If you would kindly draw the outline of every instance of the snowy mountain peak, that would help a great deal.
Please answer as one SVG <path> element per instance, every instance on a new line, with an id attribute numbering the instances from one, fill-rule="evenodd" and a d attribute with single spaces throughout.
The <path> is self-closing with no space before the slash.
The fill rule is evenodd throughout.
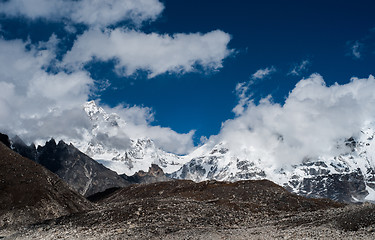
<path id="1" fill-rule="evenodd" d="M 106 114 L 103 108 L 97 106 L 94 100 L 87 102 L 82 106 L 87 114 L 90 118 L 91 119 L 95 116 L 101 114 Z"/>
<path id="2" fill-rule="evenodd" d="M 93 101 L 89 101 L 83 105 L 83 109 L 90 120 L 91 124 L 91 128 L 86 131 L 82 139 L 63 139 L 67 142 L 72 142 L 79 150 L 113 170 L 120 174 L 124 173 L 128 175 L 132 175 L 140 170 L 147 171 L 152 164 L 156 164 L 160 166 L 164 172 L 169 173 L 176 171 L 186 162 L 185 159 L 174 154 L 168 153 L 157 147 L 152 139 L 147 138 L 131 139 L 127 133 L 127 124 L 117 113 L 107 113 L 104 108 L 100 107 Z"/>
<path id="3" fill-rule="evenodd" d="M 350 202 L 353 201 L 375 201 L 375 142 L 374 138 L 375 132 L 373 128 L 368 127 L 363 130 L 355 137 L 348 138 L 340 142 L 337 147 L 341 149 L 346 149 L 341 154 L 334 156 L 322 156 L 315 158 L 311 158 L 301 159 L 301 163 L 288 166 L 288 168 L 281 168 L 267 164 L 267 155 L 258 153 L 249 149 L 243 149 L 243 152 L 233 151 L 228 144 L 220 141 L 217 145 L 210 143 L 199 148 L 188 156 L 189 161 L 180 169 L 171 175 L 172 178 L 187 179 L 195 181 L 215 180 L 230 181 L 234 181 L 252 179 L 269 179 L 285 187 L 291 191 L 302 195 L 314 197 L 325 197 L 337 200 Z"/>
<path id="4" fill-rule="evenodd" d="M 97 106 L 94 100 L 84 103 L 83 108 L 84 110 L 90 119 L 94 124 L 94 125 L 100 123 L 100 122 L 108 124 L 111 126 L 116 126 L 116 127 L 120 125 L 117 121 L 122 121 L 122 124 L 127 124 L 125 123 L 126 122 L 121 120 L 120 116 L 115 113 L 111 113 L 109 114 L 101 107 Z"/>

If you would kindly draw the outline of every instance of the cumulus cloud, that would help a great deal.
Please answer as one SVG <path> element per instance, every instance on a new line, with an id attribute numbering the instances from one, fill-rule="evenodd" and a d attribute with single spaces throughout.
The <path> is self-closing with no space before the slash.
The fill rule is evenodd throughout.
<path id="1" fill-rule="evenodd" d="M 94 81 L 87 72 L 79 70 L 68 73 L 61 71 L 57 73 L 48 73 L 45 69 L 55 57 L 54 49 L 59 40 L 53 35 L 49 41 L 37 44 L 37 46 L 17 40 L 7 41 L 0 38 L 0 131 L 13 135 L 18 135 L 29 143 L 36 140 L 47 140 L 52 137 L 66 139 L 82 139 L 88 131 L 92 128 L 92 124 L 83 109 L 82 104 L 85 103 L 95 88 Z M 117 112 L 127 124 L 124 129 L 111 133 L 100 133 L 97 140 L 114 147 L 127 146 L 128 138 L 148 137 L 154 140 L 158 146 L 172 152 L 182 154 L 191 150 L 194 146 L 192 138 L 194 131 L 184 134 L 179 134 L 171 129 L 151 125 L 154 119 L 152 109 L 145 107 L 135 106 L 131 107 L 119 105 L 115 108 L 106 107 L 107 113 Z"/>
<path id="2" fill-rule="evenodd" d="M 255 72 L 252 76 L 251 78 L 254 80 L 258 80 L 263 79 L 267 77 L 271 74 L 277 71 L 276 70 L 273 66 L 269 68 L 268 67 L 264 69 L 260 69 Z"/>
<path id="3" fill-rule="evenodd" d="M 219 30 L 214 31 L 204 34 L 199 33 L 185 34 L 175 34 L 171 36 L 167 34 L 162 35 L 154 33 L 147 34 L 142 32 L 118 28 L 118 29 L 102 31 L 100 30 L 90 30 L 79 36 L 74 45 L 64 58 L 64 64 L 71 67 L 82 66 L 94 59 L 102 61 L 116 60 L 116 69 L 118 74 L 128 76 L 133 74 L 138 70 L 148 71 L 150 78 L 167 72 L 174 73 L 183 73 L 195 71 L 195 66 L 199 65 L 206 69 L 215 70 L 221 68 L 223 59 L 230 55 L 232 51 L 227 48 L 230 39 L 230 35 Z"/>
<path id="4" fill-rule="evenodd" d="M 292 75 L 299 76 L 304 72 L 308 70 L 308 69 L 311 64 L 312 63 L 308 60 L 304 60 L 300 63 L 295 65 L 292 69 L 288 74 L 288 75 Z"/>
<path id="5" fill-rule="evenodd" d="M 143 21 L 156 19 L 164 9 L 164 5 L 157 0 L 79 0 L 53 0 L 11 0 L 0 3 L 0 13 L 1 13 L 9 17 L 26 17 L 34 20 L 40 18 L 52 21 L 59 21 L 63 20 L 69 22 L 85 24 L 89 26 L 100 27 L 104 27 L 126 20 L 130 20 L 137 24 L 141 24 Z"/>
<path id="6" fill-rule="evenodd" d="M 352 78 L 350 82 L 343 85 L 335 84 L 328 87 L 320 74 L 313 74 L 309 78 L 300 80 L 291 92 L 283 105 L 273 102 L 270 96 L 262 100 L 257 105 L 250 99 L 240 115 L 233 119 L 225 122 L 220 133 L 216 138 L 229 144 L 232 150 L 240 152 L 247 148 L 249 158 L 260 159 L 270 166 L 276 166 L 281 167 L 299 163 L 306 158 L 314 158 L 320 156 L 343 153 L 349 149 L 336 149 L 337 143 L 358 134 L 360 130 L 372 121 L 375 116 L 375 96 L 373 92 L 375 85 L 375 79 L 372 75 L 366 79 Z"/>
<path id="7" fill-rule="evenodd" d="M 146 21 L 157 20 L 164 8 L 163 3 L 158 0 L 31 0 L 9 0 L 0 2 L 0 16 L 7 18 L 21 18 L 50 21 L 64 23 L 64 30 L 73 36 L 76 41 L 67 43 L 68 39 L 60 42 L 56 35 L 52 35 L 49 41 L 36 43 L 31 40 L 24 42 L 20 40 L 5 40 L 0 38 L 0 130 L 9 134 L 17 134 L 29 143 L 37 139 L 46 140 L 51 137 L 71 139 L 84 138 L 92 126 L 81 105 L 91 98 L 100 98 L 101 91 L 112 84 L 106 80 L 93 80 L 85 67 L 92 61 L 115 61 L 115 70 L 119 75 L 130 76 L 140 70 L 147 72 L 150 78 L 166 73 L 181 74 L 200 70 L 213 71 L 221 68 L 223 60 L 233 52 L 227 46 L 231 38 L 228 34 L 218 30 L 206 33 L 189 33 L 167 34 L 147 33 L 130 29 L 139 27 Z M 167 127 L 153 126 L 154 117 L 152 109 L 145 107 L 120 105 L 115 108 L 106 107 L 108 113 L 117 112 L 127 123 L 123 130 L 99 133 L 96 140 L 116 147 L 131 138 L 147 137 L 153 139 L 158 146 L 173 153 L 184 154 L 194 148 L 193 138 L 194 130 L 182 135 Z M 78 35 L 78 24 L 86 25 L 88 30 Z M 63 49 L 71 44 L 72 48 L 67 51 Z M 34 27 L 31 21 L 30 30 Z"/>
<path id="8" fill-rule="evenodd" d="M 37 48 L 19 40 L 7 41 L 0 39 L 0 100 L 1 130 L 7 130 L 12 132 L 25 133 L 30 129 L 35 135 L 45 135 L 40 131 L 54 130 L 58 126 L 67 126 L 67 124 L 61 125 L 50 126 L 45 121 L 57 120 L 56 115 L 65 111 L 74 109 L 80 103 L 86 101 L 90 92 L 90 86 L 94 83 L 86 72 L 79 71 L 69 74 L 62 72 L 56 74 L 47 72 L 43 70 L 50 62 L 54 57 L 53 47 L 57 40 L 53 35 L 49 42 L 41 44 L 43 50 Z M 73 121 L 77 116 L 75 111 L 69 113 L 65 112 L 65 117 Z M 41 126 L 46 126 L 43 130 Z"/>

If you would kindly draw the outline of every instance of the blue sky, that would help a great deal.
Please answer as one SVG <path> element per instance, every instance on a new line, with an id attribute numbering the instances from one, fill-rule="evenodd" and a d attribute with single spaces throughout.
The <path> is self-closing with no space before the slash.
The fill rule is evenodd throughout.
<path id="1" fill-rule="evenodd" d="M 53 34 L 59 40 L 54 43 L 54 56 L 41 67 L 48 74 L 63 72 L 70 76 L 71 73 L 88 74 L 93 81 L 95 90 L 91 89 L 87 100 L 96 99 L 102 104 L 113 108 L 120 104 L 130 107 L 134 106 L 152 109 L 154 121 L 150 121 L 150 126 L 159 126 L 172 129 L 178 133 L 187 133 L 195 129 L 194 143 L 198 144 L 201 137 L 219 134 L 223 122 L 236 117 L 233 110 L 241 99 L 235 91 L 237 84 L 244 82 L 248 84 L 247 94 L 255 103 L 271 94 L 273 103 L 283 103 L 298 82 L 314 73 L 320 73 L 327 85 L 348 83 L 352 77 L 366 78 L 374 74 L 375 52 L 375 20 L 373 16 L 374 2 L 369 0 L 349 1 L 281 1 L 277 0 L 253 1 L 244 1 L 166 0 L 162 1 L 146 0 L 155 11 L 140 10 L 145 17 L 120 15 L 119 19 L 109 20 L 110 24 L 99 19 L 91 22 L 73 15 L 58 17 L 53 7 L 39 6 L 52 14 L 38 13 L 38 5 L 19 10 L 16 1 L 1 1 L 3 9 L 0 21 L 1 30 L 0 34 L 5 43 L 19 39 L 26 48 L 36 48 L 34 55 L 40 54 L 43 49 L 40 42 L 50 42 Z M 158 36 L 172 36 L 180 32 L 184 39 L 189 33 L 203 35 L 219 30 L 217 39 L 223 39 L 216 49 L 223 54 L 217 56 L 212 52 L 212 62 L 204 63 L 204 55 L 193 58 L 194 64 L 163 71 L 151 77 L 149 73 L 160 70 L 137 67 L 129 74 L 120 74 L 115 70 L 119 60 L 108 60 L 105 56 L 105 50 L 86 50 L 85 46 L 77 47 L 79 53 L 91 52 L 95 61 L 82 59 L 72 54 L 70 65 L 82 64 L 80 69 L 58 67 L 64 58 L 81 36 L 93 29 L 92 34 L 100 37 L 103 32 L 120 28 L 137 31 L 138 35 L 158 34 Z M 131 63 L 127 62 L 120 65 L 130 69 Z M 94 13 L 88 11 L 80 14 L 89 16 Z M 228 36 L 232 37 L 228 43 L 224 39 Z M 58 4 L 63 4 L 65 0 L 58 0 Z M 80 100 L 85 97 L 73 95 Z M 215 39 L 211 40 L 216 45 Z"/>
<path id="2" fill-rule="evenodd" d="M 178 1 L 165 1 L 166 8 L 159 20 L 144 28 L 147 31 L 155 31 L 163 33 L 190 32 L 208 32 L 219 28 L 233 37 L 228 46 L 238 52 L 224 61 L 224 67 L 217 72 L 205 74 L 196 73 L 177 76 L 163 75 L 151 80 L 145 79 L 130 79 L 118 84 L 124 89 L 115 93 L 109 90 L 102 95 L 103 100 L 113 103 L 119 99 L 132 104 L 142 104 L 152 107 L 156 113 L 156 124 L 169 126 L 179 132 L 186 132 L 195 128 L 198 141 L 200 135 L 210 136 L 219 132 L 221 123 L 234 116 L 231 111 L 237 101 L 234 90 L 237 83 L 246 81 L 259 69 L 274 66 L 277 70 L 274 74 L 255 85 L 253 90 L 255 99 L 272 94 L 276 102 L 283 102 L 288 93 L 301 78 L 308 77 L 311 73 L 318 72 L 323 76 L 328 84 L 348 82 L 352 76 L 367 77 L 374 72 L 374 42 L 375 32 L 370 32 L 375 26 L 372 10 L 375 5 L 374 1 L 363 1 L 348 3 L 340 1 L 278 1 L 214 1 Z M 346 55 L 350 53 L 350 42 L 360 41 L 368 37 L 372 37 L 363 51 L 363 57 L 357 59 Z M 293 68 L 307 59 L 311 64 L 299 76 L 287 75 Z M 114 93 L 119 98 L 111 99 Z"/>

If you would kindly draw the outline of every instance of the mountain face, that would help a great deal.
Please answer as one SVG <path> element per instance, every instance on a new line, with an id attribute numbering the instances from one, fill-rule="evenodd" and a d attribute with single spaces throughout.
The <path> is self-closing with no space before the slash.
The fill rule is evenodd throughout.
<path id="1" fill-rule="evenodd" d="M 152 140 L 148 138 L 130 139 L 125 134 L 127 123 L 118 115 L 114 113 L 109 114 L 105 112 L 103 108 L 97 106 L 93 100 L 86 103 L 83 107 L 91 122 L 92 126 L 83 136 L 83 139 L 65 139 L 66 142 L 71 142 L 81 151 L 87 155 L 120 174 L 132 175 L 139 171 L 147 171 L 151 164 L 155 164 L 161 167 L 164 172 L 171 173 L 178 170 L 186 161 L 184 158 L 171 153 L 168 153 L 158 148 Z"/>
<path id="2" fill-rule="evenodd" d="M 30 224 L 41 221 L 87 210 L 93 205 L 80 195 L 69 188 L 67 184 L 54 174 L 38 164 L 18 154 L 0 142 L 0 190 L 1 194 L 0 201 L 0 228 L 12 225 L 25 224 Z"/>
<path id="3" fill-rule="evenodd" d="M 36 149 L 35 145 L 27 146 L 21 139 L 17 138 L 11 142 L 13 149 L 25 157 L 29 158 L 45 167 L 57 175 L 76 191 L 85 196 L 87 196 L 104 191 L 109 188 L 128 186 L 130 183 L 113 171 L 105 167 L 81 152 L 71 144 L 69 145 L 62 141 L 57 144 L 53 139 L 49 141 L 43 146 L 39 146 Z"/>
<path id="4" fill-rule="evenodd" d="M 244 153 L 240 154 L 232 152 L 227 146 L 227 144 L 222 142 L 212 147 L 205 145 L 198 149 L 190 155 L 190 161 L 183 165 L 183 167 L 170 175 L 170 177 L 180 179 L 190 179 L 196 181 L 203 181 L 211 179 L 226 181 L 235 181 L 247 179 L 269 179 L 283 186 L 292 192 L 309 197 L 323 197 L 346 202 L 369 201 L 375 201 L 375 167 L 374 163 L 375 151 L 374 132 L 371 128 L 363 131 L 358 139 L 350 138 L 343 142 L 340 147 L 345 147 L 349 149 L 347 153 L 338 156 L 326 157 L 320 157 L 316 159 L 305 159 L 302 163 L 284 168 L 266 168 L 261 159 L 252 159 L 249 154 Z"/>

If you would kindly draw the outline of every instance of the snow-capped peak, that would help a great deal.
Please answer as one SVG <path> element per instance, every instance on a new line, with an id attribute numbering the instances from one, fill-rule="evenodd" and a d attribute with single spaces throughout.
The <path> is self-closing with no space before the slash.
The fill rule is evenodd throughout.
<path id="1" fill-rule="evenodd" d="M 97 106 L 94 100 L 87 102 L 83 105 L 84 112 L 85 111 L 90 118 L 91 119 L 95 116 L 101 114 L 106 114 L 106 113 L 103 108 Z"/>
<path id="2" fill-rule="evenodd" d="M 124 173 L 128 175 L 132 175 L 140 170 L 147 171 L 151 164 L 156 164 L 160 166 L 164 172 L 169 173 L 176 171 L 186 162 L 184 158 L 171 153 L 166 152 L 156 146 L 151 138 L 130 139 L 126 131 L 127 124 L 117 113 L 107 113 L 104 108 L 100 107 L 93 101 L 89 101 L 83 105 L 83 109 L 86 113 L 90 120 L 92 127 L 85 132 L 83 139 L 69 139 L 64 141 L 73 143 L 76 147 L 89 156 L 105 165 L 111 169 L 121 174 Z"/>

